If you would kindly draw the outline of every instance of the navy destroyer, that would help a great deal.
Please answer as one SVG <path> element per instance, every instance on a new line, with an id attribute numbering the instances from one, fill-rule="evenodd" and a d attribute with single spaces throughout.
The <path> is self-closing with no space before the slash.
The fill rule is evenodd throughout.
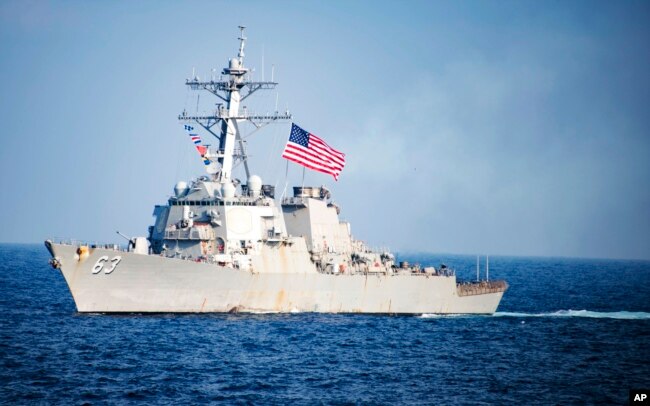
<path id="1" fill-rule="evenodd" d="M 216 138 L 219 146 L 196 145 L 208 173 L 188 182 L 177 182 L 168 203 L 154 207 L 154 222 L 147 237 L 128 238 L 128 247 L 47 240 L 45 244 L 52 257 L 50 263 L 63 274 L 79 312 L 320 312 L 324 313 L 449 314 L 490 314 L 495 312 L 508 284 L 504 281 L 460 282 L 452 270 L 399 263 L 390 252 L 374 251 L 351 235 L 349 223 L 339 220 L 340 208 L 331 201 L 331 191 L 324 187 L 298 186 L 293 188 L 293 196 L 275 196 L 275 188 L 250 172 L 248 158 L 240 129 L 245 122 L 259 127 L 274 122 L 292 120 L 290 113 L 253 114 L 240 103 L 258 91 L 272 89 L 278 84 L 273 81 L 254 81 L 244 63 L 245 29 L 240 26 L 239 51 L 223 70 L 221 78 L 203 81 L 196 77 L 187 80 L 185 84 L 195 91 L 206 91 L 222 101 L 209 115 L 191 115 L 184 111 L 179 118 L 194 141 L 199 141 L 198 130 Z M 341 160 L 323 168 L 303 160 L 304 166 L 337 176 L 345 163 Z M 294 125 L 290 139 L 299 144 L 311 135 Z M 243 166 L 247 182 L 241 182 L 233 176 L 233 167 Z M 286 148 L 284 158 L 298 161 Z"/>

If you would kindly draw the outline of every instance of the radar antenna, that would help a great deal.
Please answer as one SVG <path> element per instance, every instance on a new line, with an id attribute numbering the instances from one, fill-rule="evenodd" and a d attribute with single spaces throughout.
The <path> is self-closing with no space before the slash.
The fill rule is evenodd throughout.
<path id="1" fill-rule="evenodd" d="M 258 90 L 273 90 L 278 83 L 273 81 L 273 74 L 271 81 L 253 81 L 250 76 L 250 69 L 246 68 L 243 63 L 245 43 L 247 39 L 244 32 L 246 26 L 239 26 L 240 31 L 238 56 L 229 60 L 228 66 L 222 70 L 222 76 L 217 80 L 202 81 L 196 76 L 186 80 L 186 84 L 192 90 L 205 90 L 223 100 L 227 105 L 217 104 L 217 108 L 208 114 L 201 114 L 191 115 L 184 111 L 178 117 L 181 122 L 195 122 L 220 141 L 218 150 L 209 150 L 205 156 L 209 160 L 218 162 L 222 168 L 215 174 L 215 179 L 222 184 L 231 182 L 233 166 L 239 163 L 243 162 L 247 178 L 250 177 L 243 137 L 240 131 L 240 123 L 248 122 L 255 126 L 256 130 L 273 122 L 288 120 L 292 118 L 288 110 L 283 113 L 276 112 L 272 114 L 258 114 L 249 111 L 245 107 L 240 111 L 240 103 Z M 220 130 L 214 129 L 216 124 L 220 124 Z"/>
<path id="2" fill-rule="evenodd" d="M 243 64 L 244 50 L 245 42 L 247 38 L 244 35 L 244 31 L 246 27 L 241 25 L 237 27 L 240 29 L 240 35 L 238 38 L 240 41 L 240 45 L 238 54 L 239 60 L 240 63 Z"/>

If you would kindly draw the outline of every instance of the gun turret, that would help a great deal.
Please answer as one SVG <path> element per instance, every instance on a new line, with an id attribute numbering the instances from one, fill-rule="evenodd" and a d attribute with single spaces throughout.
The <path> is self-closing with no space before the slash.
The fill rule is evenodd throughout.
<path id="1" fill-rule="evenodd" d="M 116 233 L 127 240 L 129 245 L 128 246 L 129 250 L 134 249 L 135 247 L 135 239 L 127 236 L 118 231 L 116 231 Z"/>
<path id="2" fill-rule="evenodd" d="M 132 238 L 125 235 L 118 231 L 116 231 L 117 234 L 124 238 L 129 242 L 128 247 L 128 252 L 133 252 L 137 254 L 143 254 L 145 255 L 149 253 L 149 244 L 146 237 L 134 237 Z"/>

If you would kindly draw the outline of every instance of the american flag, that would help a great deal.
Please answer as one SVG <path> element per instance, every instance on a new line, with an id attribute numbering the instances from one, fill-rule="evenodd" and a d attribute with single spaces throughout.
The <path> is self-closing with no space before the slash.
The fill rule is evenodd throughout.
<path id="1" fill-rule="evenodd" d="M 292 123 L 291 134 L 283 152 L 282 157 L 316 171 L 332 175 L 337 181 L 341 171 L 345 165 L 345 154 L 332 148 L 320 138 L 304 130 L 298 126 Z"/>

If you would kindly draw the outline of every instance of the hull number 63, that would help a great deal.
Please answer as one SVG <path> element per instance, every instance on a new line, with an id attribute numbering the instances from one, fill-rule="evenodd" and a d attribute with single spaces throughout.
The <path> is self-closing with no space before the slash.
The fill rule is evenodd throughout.
<path id="1" fill-rule="evenodd" d="M 109 256 L 102 256 L 96 262 L 92 269 L 92 274 L 97 274 L 104 270 L 104 274 L 109 274 L 113 272 L 121 260 L 121 256 L 116 256 L 109 260 Z M 105 267 L 108 269 L 104 269 Z"/>

